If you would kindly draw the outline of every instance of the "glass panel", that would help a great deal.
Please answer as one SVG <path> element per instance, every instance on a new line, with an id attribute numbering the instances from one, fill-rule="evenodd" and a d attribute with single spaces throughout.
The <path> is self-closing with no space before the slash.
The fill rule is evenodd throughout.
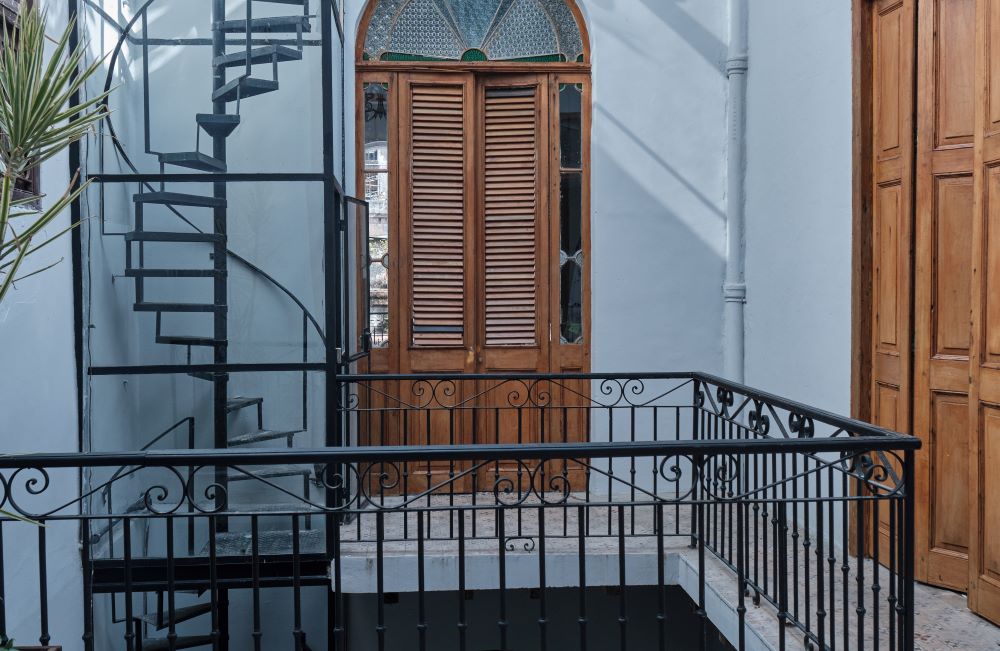
<path id="1" fill-rule="evenodd" d="M 583 279 L 582 270 L 583 264 L 582 221 L 582 175 L 579 171 L 561 174 L 560 193 L 560 333 L 562 343 L 578 343 L 583 341 Z"/>
<path id="2" fill-rule="evenodd" d="M 577 259 L 568 259 L 562 266 L 560 272 L 560 333 L 561 343 L 573 344 L 583 342 L 583 329 L 582 320 L 583 314 L 582 291 L 582 269 Z"/>
<path id="3" fill-rule="evenodd" d="M 380 0 L 374 10 L 365 39 L 365 58 L 387 60 L 508 60 L 581 61 L 583 46 L 577 18 L 563 0 Z"/>
<path id="4" fill-rule="evenodd" d="M 579 85 L 573 84 L 561 84 L 560 89 L 560 136 L 561 164 L 562 168 L 577 169 L 581 167 L 581 153 L 582 149 L 581 130 L 582 121 L 581 106 L 581 99 L 582 91 Z"/>
<path id="5" fill-rule="evenodd" d="M 363 86 L 365 118 L 364 173 L 365 199 L 369 202 L 368 247 L 370 307 L 369 319 L 373 347 L 384 347 L 388 346 L 389 302 L 388 265 L 389 261 L 389 183 L 388 160 L 388 121 L 389 89 L 387 84 L 377 83 L 367 83 Z"/>

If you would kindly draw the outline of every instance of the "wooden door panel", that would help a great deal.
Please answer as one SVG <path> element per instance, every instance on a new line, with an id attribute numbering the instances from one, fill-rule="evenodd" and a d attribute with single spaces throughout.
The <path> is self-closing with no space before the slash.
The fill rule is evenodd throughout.
<path id="1" fill-rule="evenodd" d="M 970 395 L 969 418 L 975 425 L 970 453 L 969 493 L 977 498 L 969 500 L 970 541 L 968 578 L 970 609 L 1000 624 L 1000 480 L 997 470 L 1000 459 L 1000 303 L 995 295 L 1000 289 L 1000 93 L 1000 0 L 977 0 L 975 133 L 973 249 L 974 253 L 972 317 L 973 336 L 970 369 Z"/>
<path id="2" fill-rule="evenodd" d="M 913 53 L 915 34 L 915 0 L 884 0 L 876 3 L 872 16 L 872 126 L 872 244 L 873 248 L 872 283 L 872 332 L 873 368 L 871 390 L 873 420 L 880 425 L 902 432 L 911 431 L 912 365 L 911 326 L 912 286 L 914 161 L 913 152 L 913 91 L 915 68 Z M 888 509 L 879 509 L 879 539 L 883 559 L 888 557 L 890 523 Z"/>
<path id="3" fill-rule="evenodd" d="M 974 66 L 975 0 L 930 0 L 919 3 L 916 120 L 916 166 L 913 388 L 913 433 L 925 442 L 917 457 L 917 576 L 922 581 L 959 590 L 966 589 L 969 544 L 967 512 L 970 433 L 968 402 L 972 260 L 971 234 L 974 216 L 973 161 L 973 138 L 975 118 Z"/>

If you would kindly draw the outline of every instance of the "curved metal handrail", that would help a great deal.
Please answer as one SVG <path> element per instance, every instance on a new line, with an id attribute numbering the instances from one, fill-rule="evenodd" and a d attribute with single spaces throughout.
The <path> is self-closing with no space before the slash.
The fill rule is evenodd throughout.
<path id="1" fill-rule="evenodd" d="M 314 316 L 294 293 L 261 268 L 227 247 L 226 252 L 228 256 L 239 262 L 272 284 L 294 302 L 313 325 L 325 348 L 327 344 L 325 332 Z M 123 46 L 132 28 L 155 0 L 146 0 L 124 27 L 119 27 L 120 35 L 110 58 L 104 88 L 105 93 L 110 91 L 117 60 Z M 105 108 L 105 121 L 109 130 L 112 143 L 127 166 L 136 174 L 140 172 L 122 146 L 115 130 L 111 113 L 108 109 L 108 96 L 102 101 Z M 203 232 L 172 205 L 167 205 L 168 209 L 197 232 Z M 142 185 L 151 191 L 156 190 L 149 182 L 141 181 Z"/>

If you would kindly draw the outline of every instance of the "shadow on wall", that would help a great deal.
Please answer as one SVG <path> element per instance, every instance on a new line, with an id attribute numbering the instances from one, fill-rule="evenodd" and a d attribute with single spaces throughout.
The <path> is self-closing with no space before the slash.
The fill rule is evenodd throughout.
<path id="1" fill-rule="evenodd" d="M 639 0 L 642 4 L 665 24 L 671 28 L 675 34 L 684 40 L 703 58 L 711 65 L 722 71 L 727 54 L 728 47 L 726 43 L 702 24 L 685 9 L 685 5 L 696 6 L 699 0 Z M 614 12 L 623 6 L 634 7 L 635 0 L 585 0 L 585 4 L 610 12 Z M 638 50 L 634 50 L 641 55 L 647 54 Z"/>

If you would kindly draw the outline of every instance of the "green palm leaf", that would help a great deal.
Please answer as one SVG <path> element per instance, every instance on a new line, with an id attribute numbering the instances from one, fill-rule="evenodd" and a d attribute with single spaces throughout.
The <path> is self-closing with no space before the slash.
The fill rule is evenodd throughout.
<path id="1" fill-rule="evenodd" d="M 0 36 L 0 175 L 0 303 L 16 280 L 45 270 L 40 269 L 19 275 L 30 256 L 78 224 L 73 224 L 51 237 L 43 237 L 44 230 L 86 187 L 86 183 L 77 186 L 76 177 L 67 189 L 43 210 L 26 208 L 34 198 L 15 197 L 15 180 L 85 136 L 107 112 L 107 92 L 73 105 L 72 98 L 83 91 L 86 83 L 99 70 L 102 59 L 85 65 L 85 46 L 70 47 L 72 21 L 55 41 L 51 51 L 46 57 L 45 12 L 24 3 L 15 29 L 5 28 Z"/>

